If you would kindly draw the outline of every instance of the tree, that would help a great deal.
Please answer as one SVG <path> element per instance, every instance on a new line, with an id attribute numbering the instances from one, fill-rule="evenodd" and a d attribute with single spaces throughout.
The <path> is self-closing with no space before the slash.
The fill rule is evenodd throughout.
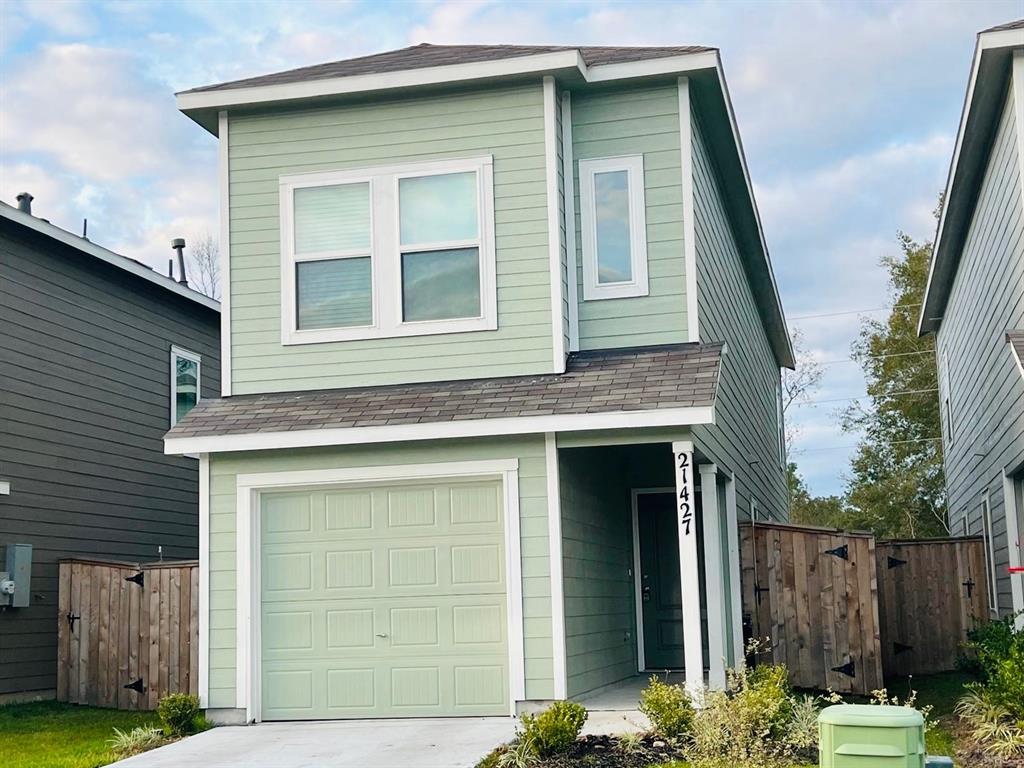
<path id="1" fill-rule="evenodd" d="M 888 272 L 893 308 L 885 320 L 863 320 L 858 338 L 852 345 L 853 356 L 861 363 L 867 383 L 867 406 L 855 402 L 842 413 L 843 431 L 862 433 L 852 464 L 846 490 L 848 527 L 863 528 L 885 537 L 923 537 L 949 534 L 943 474 L 940 416 L 933 339 L 917 337 L 917 322 L 927 280 L 932 245 L 918 243 L 905 234 L 899 233 L 900 254 L 883 258 L 881 262 Z"/>
<path id="2" fill-rule="evenodd" d="M 796 327 L 791 334 L 791 342 L 794 352 L 795 366 L 794 370 L 782 369 L 782 407 L 785 424 L 785 438 L 787 448 L 794 445 L 800 429 L 787 418 L 791 414 L 791 406 L 808 403 L 811 395 L 820 385 L 823 375 L 823 368 L 812 356 L 806 345 L 802 329 Z"/>
<path id="3" fill-rule="evenodd" d="M 193 244 L 187 252 L 187 262 L 188 278 L 192 287 L 211 298 L 219 300 L 221 291 L 220 280 L 220 264 L 218 243 L 209 232 L 193 239 Z"/>
<path id="4" fill-rule="evenodd" d="M 789 462 L 788 467 L 788 481 L 790 497 L 790 518 L 792 522 L 799 524 L 841 528 L 847 528 L 846 509 L 842 498 L 834 495 L 821 497 L 812 496 L 807 488 L 803 479 L 799 474 L 795 463 Z"/>

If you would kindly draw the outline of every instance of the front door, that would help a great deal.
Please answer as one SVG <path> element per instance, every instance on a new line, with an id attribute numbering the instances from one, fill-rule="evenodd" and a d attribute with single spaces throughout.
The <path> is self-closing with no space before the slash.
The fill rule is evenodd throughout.
<path id="1" fill-rule="evenodd" d="M 637 496 L 637 508 L 640 550 L 640 566 L 645 665 L 648 670 L 682 669 L 684 662 L 679 557 L 679 541 L 676 525 L 675 492 L 642 493 Z"/>

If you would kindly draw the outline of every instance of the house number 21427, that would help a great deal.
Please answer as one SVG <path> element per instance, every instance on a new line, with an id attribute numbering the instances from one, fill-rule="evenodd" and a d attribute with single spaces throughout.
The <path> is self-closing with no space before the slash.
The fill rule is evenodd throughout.
<path id="1" fill-rule="evenodd" d="M 692 461 L 690 452 L 681 452 L 676 455 L 676 463 L 678 498 L 677 498 L 679 522 L 685 535 L 690 536 L 692 532 L 693 512 Z"/>

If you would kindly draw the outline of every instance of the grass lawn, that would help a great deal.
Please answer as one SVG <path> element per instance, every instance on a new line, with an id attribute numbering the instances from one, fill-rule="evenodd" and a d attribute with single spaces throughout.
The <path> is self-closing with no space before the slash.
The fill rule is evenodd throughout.
<path id="1" fill-rule="evenodd" d="M 140 725 L 160 725 L 155 712 L 133 712 L 80 706 L 50 701 L 0 706 L 0 751 L 2 768 L 94 768 L 105 765 L 113 760 L 107 740 L 112 737 L 114 726 L 124 731 Z"/>
<path id="2" fill-rule="evenodd" d="M 888 692 L 904 698 L 910 690 L 918 691 L 917 704 L 919 708 L 930 704 L 933 708 L 929 718 L 933 721 L 937 721 L 937 725 L 926 733 L 926 744 L 928 753 L 934 755 L 956 756 L 957 744 L 955 729 L 956 717 L 953 710 L 960 697 L 966 692 L 964 686 L 975 678 L 956 672 L 888 680 Z"/>

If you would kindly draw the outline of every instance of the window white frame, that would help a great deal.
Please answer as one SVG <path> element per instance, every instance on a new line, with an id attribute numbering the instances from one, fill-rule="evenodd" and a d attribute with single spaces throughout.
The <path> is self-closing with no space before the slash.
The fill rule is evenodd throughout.
<path id="1" fill-rule="evenodd" d="M 493 157 L 489 155 L 473 158 L 419 162 L 368 168 L 280 176 L 281 282 L 281 342 L 285 345 L 493 330 L 497 330 L 497 308 L 493 190 Z M 366 326 L 299 330 L 297 322 L 297 266 L 298 262 L 366 256 L 366 250 L 329 252 L 296 255 L 294 248 L 294 190 L 302 188 L 369 182 L 371 241 L 370 245 L 372 322 Z M 478 248 L 480 259 L 480 313 L 479 317 L 405 322 L 402 316 L 401 256 L 403 252 L 437 251 L 456 248 Z M 400 179 L 474 171 L 477 181 L 478 235 L 477 239 L 401 246 L 398 187 Z"/>
<path id="2" fill-rule="evenodd" d="M 649 295 L 643 155 L 588 159 L 580 159 L 579 166 L 583 291 L 584 301 L 645 296 Z M 598 283 L 597 222 L 594 178 L 597 173 L 626 171 L 628 182 L 630 240 L 631 280 L 613 283 Z"/>
<path id="3" fill-rule="evenodd" d="M 999 614 L 997 571 L 992 520 L 989 494 L 987 490 L 982 496 L 981 504 L 982 522 L 987 576 L 986 580 L 989 597 L 989 606 L 991 615 L 997 618 Z"/>
<path id="4" fill-rule="evenodd" d="M 182 359 L 196 363 L 196 405 L 202 398 L 202 369 L 201 356 L 188 350 L 172 345 L 170 352 L 170 401 L 169 406 L 170 424 L 173 428 L 177 422 L 177 411 L 176 407 L 177 393 L 177 360 Z"/>

